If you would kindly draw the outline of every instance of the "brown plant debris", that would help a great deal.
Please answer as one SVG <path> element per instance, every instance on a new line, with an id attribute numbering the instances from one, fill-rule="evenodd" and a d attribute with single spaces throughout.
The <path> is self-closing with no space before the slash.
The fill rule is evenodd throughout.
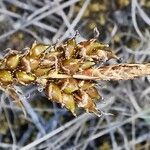
<path id="1" fill-rule="evenodd" d="M 14 85 L 19 85 L 21 84 L 25 86 L 29 84 L 37 84 L 42 86 L 50 100 L 59 103 L 64 106 L 69 110 L 75 115 L 76 108 L 79 107 L 83 108 L 87 112 L 92 112 L 99 116 L 101 115 L 100 111 L 96 107 L 95 101 L 101 99 L 101 96 L 99 92 L 96 87 L 96 81 L 103 80 L 111 81 L 109 80 L 128 80 L 147 75 L 150 75 L 150 64 L 121 64 L 105 66 L 101 64 L 111 59 L 119 59 L 112 51 L 107 44 L 100 43 L 95 39 L 84 41 L 77 43 L 74 37 L 73 39 L 68 39 L 65 43 L 53 45 L 47 45 L 41 44 L 34 42 L 32 46 L 26 53 L 22 53 L 18 51 L 11 50 L 8 54 L 4 56 L 0 63 L 0 79 L 1 89 L 5 92 L 15 100 L 19 106 L 23 108 L 23 105 L 19 99 L 19 97 L 15 91 Z"/>

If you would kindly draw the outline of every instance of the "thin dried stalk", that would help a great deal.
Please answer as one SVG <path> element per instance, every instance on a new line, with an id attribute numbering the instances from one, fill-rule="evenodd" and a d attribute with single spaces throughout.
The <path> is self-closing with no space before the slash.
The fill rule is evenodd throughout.
<path id="1" fill-rule="evenodd" d="M 113 80 L 113 81 L 122 80 L 128 80 L 143 76 L 150 75 L 150 65 L 149 63 L 147 64 L 121 64 L 106 66 L 104 66 L 98 69 L 89 69 L 84 71 L 79 74 L 74 75 L 73 77 L 77 79 L 86 79 L 86 77 L 89 78 L 96 80 L 104 80 L 108 81 Z"/>

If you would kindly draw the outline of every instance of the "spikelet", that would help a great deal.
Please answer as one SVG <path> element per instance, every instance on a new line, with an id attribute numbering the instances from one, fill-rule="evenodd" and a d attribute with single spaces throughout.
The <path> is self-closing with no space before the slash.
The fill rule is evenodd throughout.
<path id="1" fill-rule="evenodd" d="M 100 43 L 95 39 L 88 40 L 77 43 L 75 38 L 66 40 L 68 41 L 59 45 L 58 44 L 53 46 L 41 44 L 34 42 L 31 48 L 25 53 L 21 53 L 17 51 L 13 51 L 10 53 L 8 53 L 0 63 L 0 89 L 2 90 L 11 96 L 19 106 L 23 108 L 23 105 L 19 99 L 19 97 L 13 86 L 21 84 L 25 86 L 29 84 L 40 84 L 43 88 L 47 96 L 50 100 L 60 104 L 65 107 L 72 112 L 72 114 L 76 116 L 76 108 L 79 107 L 83 108 L 87 112 L 92 112 L 99 116 L 102 114 L 96 107 L 95 101 L 101 99 L 101 96 L 99 92 L 96 87 L 96 81 L 105 80 L 124 80 L 133 79 L 141 76 L 150 75 L 150 64 L 120 64 L 107 66 L 101 65 L 105 62 L 111 59 L 119 59 L 109 47 L 107 44 Z M 102 67 L 97 68 L 100 64 Z"/>

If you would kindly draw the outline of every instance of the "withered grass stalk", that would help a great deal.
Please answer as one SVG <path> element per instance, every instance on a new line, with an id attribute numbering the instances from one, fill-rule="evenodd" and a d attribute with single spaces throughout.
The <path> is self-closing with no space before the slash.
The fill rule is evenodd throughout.
<path id="1" fill-rule="evenodd" d="M 40 84 L 43 88 L 46 93 L 47 97 L 52 101 L 59 103 L 64 106 L 69 110 L 75 115 L 76 108 L 80 107 L 84 108 L 87 112 L 92 112 L 99 116 L 100 116 L 101 112 L 96 108 L 95 101 L 101 99 L 101 96 L 99 92 L 96 87 L 96 81 L 104 80 L 108 81 L 113 80 L 128 80 L 147 75 L 150 75 L 150 64 L 121 64 L 105 66 L 103 63 L 111 59 L 119 59 L 113 52 L 108 45 L 101 43 L 94 39 L 89 40 L 77 43 L 74 37 L 73 39 L 68 39 L 65 43 L 53 45 L 49 45 L 39 44 L 34 42 L 32 46 L 26 53 L 22 53 L 18 51 L 11 50 L 0 62 L 0 89 L 7 93 L 11 97 L 13 98 L 18 105 L 23 108 L 23 104 L 22 104 L 16 91 L 13 85 L 19 85 L 21 84 L 25 86 L 29 84 Z"/>

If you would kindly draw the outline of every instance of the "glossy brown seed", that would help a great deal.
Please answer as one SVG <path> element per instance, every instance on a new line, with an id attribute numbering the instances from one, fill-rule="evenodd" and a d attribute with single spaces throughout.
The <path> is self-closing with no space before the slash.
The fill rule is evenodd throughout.
<path id="1" fill-rule="evenodd" d="M 49 48 L 49 45 L 39 44 L 38 45 L 35 41 L 35 44 L 34 42 L 30 51 L 30 56 L 34 58 L 38 57 L 39 56 Z"/>
<path id="2" fill-rule="evenodd" d="M 46 89 L 47 94 L 50 100 L 51 99 L 53 101 L 58 102 L 56 103 L 61 103 L 62 105 L 62 94 L 60 89 L 57 85 L 53 83 L 49 83 Z"/>
<path id="3" fill-rule="evenodd" d="M 33 74 L 25 72 L 26 71 L 17 71 L 16 73 L 16 77 L 19 83 L 24 84 L 28 84 L 34 82 L 36 78 L 35 77 Z"/>
<path id="4" fill-rule="evenodd" d="M 36 59 L 33 59 L 31 58 L 29 59 L 30 63 L 31 70 L 33 70 L 37 69 L 40 63 L 40 60 Z"/>
<path id="5" fill-rule="evenodd" d="M 5 85 L 9 84 L 13 82 L 13 78 L 11 72 L 7 70 L 0 70 L 0 83 Z"/>
<path id="6" fill-rule="evenodd" d="M 66 93 L 70 94 L 79 89 L 77 80 L 75 79 L 67 79 L 66 81 L 65 79 L 61 89 Z"/>
<path id="7" fill-rule="evenodd" d="M 40 63 L 40 60 L 36 58 L 30 58 L 30 56 L 28 55 L 24 57 L 21 59 L 21 66 L 22 70 L 29 72 L 33 71 L 33 70 L 37 69 Z"/>
<path id="8" fill-rule="evenodd" d="M 75 101 L 73 97 L 73 95 L 64 93 L 62 95 L 62 102 L 65 107 L 75 115 L 76 115 L 75 112 Z"/>
<path id="9" fill-rule="evenodd" d="M 16 55 L 12 55 L 8 56 L 7 60 L 6 61 L 6 65 L 8 69 L 13 69 L 17 68 L 17 67 L 19 63 L 19 58 L 20 58 L 18 54 L 14 54 Z"/>

